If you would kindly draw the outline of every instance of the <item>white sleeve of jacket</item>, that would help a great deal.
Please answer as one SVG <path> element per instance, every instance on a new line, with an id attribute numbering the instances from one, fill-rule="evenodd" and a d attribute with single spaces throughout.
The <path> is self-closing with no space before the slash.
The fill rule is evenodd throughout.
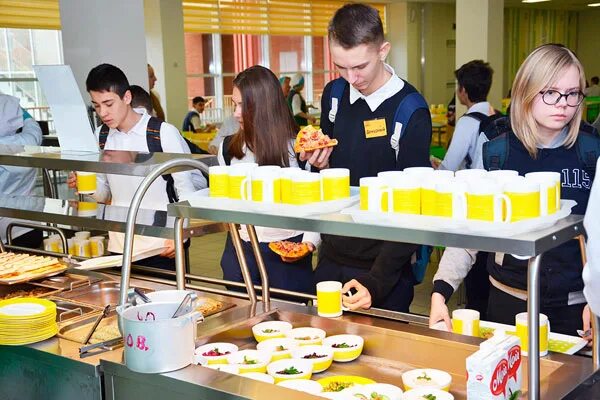
<path id="1" fill-rule="evenodd" d="M 185 153 L 189 154 L 189 148 L 185 142 L 181 139 L 181 135 L 177 129 L 173 125 L 166 123 L 162 123 L 160 133 L 161 147 L 165 153 Z M 175 188 L 179 197 L 182 198 L 193 193 L 195 191 L 190 171 L 186 171 L 184 172 L 179 172 L 171 174 L 173 178 Z"/>
<path id="2" fill-rule="evenodd" d="M 597 173 L 592 187 L 585 216 L 584 223 L 585 229 L 588 237 L 586 249 L 587 255 L 587 263 L 583 270 L 584 294 L 592 310 L 596 315 L 600 314 L 600 178 L 598 178 L 598 172 L 600 172 L 600 157 L 596 167 Z"/>
<path id="3" fill-rule="evenodd" d="M 441 280 L 447 283 L 453 287 L 455 292 L 469 272 L 475 261 L 478 251 L 474 250 L 448 247 L 445 250 L 439 264 L 438 269 L 432 281 Z"/>

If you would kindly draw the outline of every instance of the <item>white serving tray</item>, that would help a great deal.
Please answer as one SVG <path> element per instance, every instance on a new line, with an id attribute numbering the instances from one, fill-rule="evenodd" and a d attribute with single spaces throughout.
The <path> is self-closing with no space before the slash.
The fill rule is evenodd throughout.
<path id="1" fill-rule="evenodd" d="M 571 355 L 576 353 L 587 345 L 587 341 L 582 338 L 553 332 L 549 332 L 549 351 Z M 481 320 L 480 323 L 480 329 L 484 328 L 493 332 L 493 334 L 500 333 L 515 332 L 516 328 L 514 326 Z M 443 331 L 447 331 L 444 321 L 440 321 L 430 328 Z"/>
<path id="2" fill-rule="evenodd" d="M 572 200 L 561 200 L 561 209 L 552 215 L 541 217 L 510 223 L 469 220 L 461 220 L 449 218 L 409 214 L 374 212 L 360 210 L 358 205 L 346 209 L 341 212 L 350 215 L 355 222 L 423 230 L 455 232 L 494 236 L 511 236 L 547 228 L 571 214 L 571 210 L 577 203 Z"/>
<path id="3" fill-rule="evenodd" d="M 346 208 L 350 207 L 359 202 L 359 187 L 350 187 L 350 198 L 330 201 L 324 201 L 303 205 L 294 205 L 278 203 L 270 203 L 256 202 L 248 200 L 239 200 L 224 198 L 213 198 L 209 197 L 209 189 L 203 189 L 186 198 L 192 207 L 199 207 L 231 211 L 253 212 L 270 215 L 276 215 L 302 217 L 337 212 Z"/>

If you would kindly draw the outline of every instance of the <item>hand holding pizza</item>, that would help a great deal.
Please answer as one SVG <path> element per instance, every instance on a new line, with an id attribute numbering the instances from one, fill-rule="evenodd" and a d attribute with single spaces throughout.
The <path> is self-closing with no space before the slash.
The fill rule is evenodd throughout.
<path id="1" fill-rule="evenodd" d="M 333 147 L 337 145 L 337 139 L 331 139 L 320 130 L 308 125 L 300 130 L 297 136 L 294 146 L 294 151 L 300 154 L 300 160 L 307 161 L 312 165 L 320 169 L 328 168 L 329 162 L 329 157 L 333 149 Z"/>
<path id="2" fill-rule="evenodd" d="M 302 242 L 300 243 L 288 241 L 281 241 L 277 242 L 273 242 L 269 243 L 269 248 L 274 252 L 279 255 L 284 262 L 291 263 L 295 262 L 309 255 L 315 250 L 315 246 L 309 242 Z"/>

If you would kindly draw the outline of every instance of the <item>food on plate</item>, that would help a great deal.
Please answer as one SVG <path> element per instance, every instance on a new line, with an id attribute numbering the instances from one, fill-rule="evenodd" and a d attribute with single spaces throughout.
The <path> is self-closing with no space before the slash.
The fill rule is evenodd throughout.
<path id="1" fill-rule="evenodd" d="M 67 269 L 65 265 L 59 262 L 59 261 L 56 257 L 37 256 L 26 254 L 18 254 L 10 252 L 3 253 L 0 253 L 0 279 L 4 280 L 14 278 L 25 278 L 29 276 L 37 276 L 41 274 Z"/>
<path id="2" fill-rule="evenodd" d="M 386 395 L 375 392 L 371 392 L 371 393 L 368 397 L 365 395 L 361 393 L 354 394 L 354 397 L 361 400 L 390 400 L 390 398 Z"/>
<path id="3" fill-rule="evenodd" d="M 402 390 L 398 387 L 390 384 L 380 383 L 375 384 L 359 385 L 354 389 L 352 389 L 352 393 L 357 399 L 378 400 L 399 400 L 403 399 L 403 394 Z"/>
<path id="4" fill-rule="evenodd" d="M 218 348 L 215 347 L 215 348 L 206 352 L 202 353 L 203 356 L 215 357 L 230 354 L 230 351 L 228 351 L 220 352 Z"/>
<path id="5" fill-rule="evenodd" d="M 434 395 L 430 393 L 430 394 L 423 395 L 423 398 L 426 400 L 437 400 L 437 397 Z"/>
<path id="6" fill-rule="evenodd" d="M 344 342 L 339 344 L 334 344 L 330 347 L 337 348 L 348 348 L 357 347 L 357 345 L 356 344 L 350 345 Z"/>
<path id="7" fill-rule="evenodd" d="M 421 388 L 415 389 L 405 392 L 403 396 L 403 400 L 453 400 L 454 396 L 447 392 L 438 389 L 423 387 Z"/>
<path id="8" fill-rule="evenodd" d="M 299 242 L 285 241 L 280 241 L 278 242 L 273 242 L 269 243 L 269 248 L 274 252 L 279 255 L 283 258 L 288 259 L 299 259 L 304 257 L 310 253 L 310 247 L 305 243 Z"/>
<path id="9" fill-rule="evenodd" d="M 31 297 L 37 297 L 42 295 L 46 293 L 51 290 L 44 288 L 34 288 L 36 289 L 28 290 L 17 290 L 3 296 L 4 297 L 0 296 L 0 300 L 7 300 L 12 298 Z"/>
<path id="10" fill-rule="evenodd" d="M 402 380 L 406 391 L 410 390 L 414 388 L 433 388 L 448 391 L 452 382 L 452 378 L 450 374 L 444 371 L 435 369 L 415 369 L 402 373 Z"/>
<path id="11" fill-rule="evenodd" d="M 327 356 L 326 354 L 320 355 L 315 352 L 313 352 L 313 353 L 305 355 L 301 358 L 308 359 L 312 359 L 328 357 Z"/>
<path id="12" fill-rule="evenodd" d="M 488 339 L 494 336 L 494 332 L 495 330 L 494 328 L 482 327 L 480 325 L 480 335 L 478 335 L 482 338 Z"/>
<path id="13" fill-rule="evenodd" d="M 224 305 L 223 302 L 211 298 L 205 297 L 199 297 L 196 302 L 200 305 L 195 309 L 200 312 L 205 316 L 208 316 L 216 313 L 222 309 Z"/>
<path id="14" fill-rule="evenodd" d="M 295 340 L 297 344 L 301 346 L 312 345 L 320 345 L 325 337 L 327 333 L 323 330 L 318 328 L 308 327 L 299 327 L 301 328 L 296 328 L 286 333 L 286 337 L 290 338 Z"/>
<path id="15" fill-rule="evenodd" d="M 327 135 L 323 134 L 322 129 L 317 129 L 310 125 L 308 125 L 300 130 L 296 138 L 294 146 L 294 152 L 299 153 L 302 151 L 314 151 L 314 150 L 328 147 L 332 147 L 338 144 L 337 139 L 332 139 Z"/>
<path id="16" fill-rule="evenodd" d="M 293 339 L 287 338 L 275 338 L 264 340 L 256 345 L 257 350 L 265 350 L 271 352 L 272 357 L 272 361 L 276 361 L 282 359 L 287 359 L 291 358 L 291 351 L 298 347 L 298 345 Z"/>
<path id="17" fill-rule="evenodd" d="M 328 384 L 328 385 L 324 387 L 324 392 L 338 392 L 348 388 L 354 386 L 354 382 L 337 381 L 333 381 Z"/>
<path id="18" fill-rule="evenodd" d="M 275 347 L 275 351 L 284 351 L 289 350 L 282 345 L 279 345 Z"/>
<path id="19" fill-rule="evenodd" d="M 296 368 L 296 367 L 292 366 L 291 367 L 283 369 L 283 370 L 275 372 L 278 374 L 291 375 L 301 374 L 304 373 Z"/>
<path id="20" fill-rule="evenodd" d="M 300 337 L 296 337 L 293 339 L 298 340 L 315 340 L 319 338 L 318 336 L 310 337 L 312 336 L 302 336 Z"/>
<path id="21" fill-rule="evenodd" d="M 258 361 L 254 359 L 248 358 L 248 357 L 244 355 L 243 360 L 243 364 L 250 365 L 254 365 L 258 363 Z"/>
<path id="22" fill-rule="evenodd" d="M 265 329 L 261 331 L 263 332 L 261 333 L 268 333 L 266 334 L 272 333 L 276 333 L 280 331 L 276 329 Z"/>

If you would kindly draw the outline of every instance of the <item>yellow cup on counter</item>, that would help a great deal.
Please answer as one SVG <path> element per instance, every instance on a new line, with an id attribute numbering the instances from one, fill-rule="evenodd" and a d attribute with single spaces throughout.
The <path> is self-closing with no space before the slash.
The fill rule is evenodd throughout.
<path id="1" fill-rule="evenodd" d="M 320 171 L 321 181 L 321 189 L 323 200 L 328 201 L 342 199 L 350 197 L 350 171 L 346 168 L 328 168 Z"/>
<path id="2" fill-rule="evenodd" d="M 281 169 L 280 182 L 281 198 L 281 202 L 285 204 L 292 204 L 292 176 L 299 173 L 304 171 L 297 167 L 286 167 Z"/>
<path id="3" fill-rule="evenodd" d="M 518 313 L 515 317 L 516 335 L 521 339 L 521 348 L 523 352 L 528 352 L 529 339 L 528 332 L 528 312 Z M 548 317 L 544 314 L 539 313 L 539 355 L 544 356 L 548 354 L 549 342 L 550 325 Z"/>
<path id="4" fill-rule="evenodd" d="M 229 182 L 228 197 L 232 199 L 243 200 L 251 199 L 251 174 L 254 168 L 255 168 L 259 165 L 255 163 L 237 163 L 230 166 L 229 171 Z"/>
<path id="5" fill-rule="evenodd" d="M 317 307 L 318 315 L 322 317 L 338 317 L 342 315 L 342 283 L 335 281 L 323 281 L 316 284 L 317 297 Z"/>
<path id="6" fill-rule="evenodd" d="M 467 206 L 466 195 L 467 187 L 466 183 L 457 179 L 437 182 L 435 186 L 435 215 L 437 216 L 463 220 L 466 219 L 467 213 Z"/>
<path id="7" fill-rule="evenodd" d="M 512 209 L 510 200 L 507 195 L 503 194 L 502 185 L 490 179 L 474 179 L 468 183 L 468 190 L 466 194 L 467 202 L 467 219 L 479 220 L 493 222 L 505 222 L 510 221 L 512 214 Z"/>
<path id="8" fill-rule="evenodd" d="M 209 169 L 209 197 L 224 198 L 228 197 L 229 191 L 229 166 L 210 166 Z"/>
<path id="9" fill-rule="evenodd" d="M 97 186 L 96 173 L 94 172 L 78 171 L 76 175 L 77 177 L 77 190 L 79 194 L 92 194 L 96 192 Z"/>
<path id="10" fill-rule="evenodd" d="M 419 180 L 415 177 L 406 174 L 392 181 L 387 181 L 388 205 L 388 209 L 390 212 L 407 214 L 420 214 L 421 210 L 421 189 Z"/>
<path id="11" fill-rule="evenodd" d="M 454 333 L 471 336 L 479 337 L 480 331 L 480 315 L 479 311 L 474 310 L 470 309 L 457 309 L 452 312 L 452 329 Z"/>
<path id="12" fill-rule="evenodd" d="M 542 216 L 554 214 L 556 212 L 560 209 L 561 183 L 561 174 L 556 172 L 532 172 L 525 175 L 526 179 L 540 184 L 540 213 Z"/>
<path id="13" fill-rule="evenodd" d="M 386 192 L 386 183 L 382 178 L 376 177 L 365 177 L 360 179 L 359 183 L 360 187 L 360 209 L 364 211 L 379 212 L 388 212 L 388 205 L 387 196 L 383 197 Z"/>
<path id="14" fill-rule="evenodd" d="M 506 181 L 503 186 L 503 190 L 510 200 L 512 207 L 512 213 L 510 221 L 513 222 L 539 217 L 541 215 L 540 210 L 540 187 L 539 183 L 529 181 L 522 177 L 520 177 Z"/>
<path id="15" fill-rule="evenodd" d="M 253 169 L 251 175 L 251 188 L 252 200 L 257 202 L 274 203 L 281 203 L 281 168 L 278 166 L 261 166 Z"/>
<path id="16" fill-rule="evenodd" d="M 321 201 L 321 178 L 319 173 L 314 173 L 303 171 L 301 173 L 293 174 L 292 179 L 292 204 L 299 205 L 308 204 Z"/>

